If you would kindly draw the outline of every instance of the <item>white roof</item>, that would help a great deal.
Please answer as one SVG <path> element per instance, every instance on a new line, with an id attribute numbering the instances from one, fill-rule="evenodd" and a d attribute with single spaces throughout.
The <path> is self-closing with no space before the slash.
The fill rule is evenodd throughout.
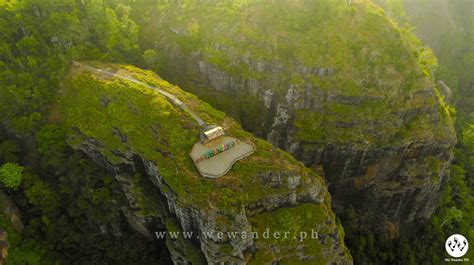
<path id="1" fill-rule="evenodd" d="M 212 137 L 213 134 L 218 132 L 219 134 L 223 133 L 223 131 L 222 127 L 218 126 L 216 127 L 215 127 L 211 129 L 204 132 L 204 133 L 208 138 Z"/>

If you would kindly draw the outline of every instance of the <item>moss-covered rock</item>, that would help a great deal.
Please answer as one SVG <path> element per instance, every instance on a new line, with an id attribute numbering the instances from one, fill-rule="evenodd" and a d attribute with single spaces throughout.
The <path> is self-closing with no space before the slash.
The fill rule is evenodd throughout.
<path id="1" fill-rule="evenodd" d="M 187 89 L 240 121 L 244 128 L 266 139 L 289 152 L 309 166 L 322 166 L 333 193 L 336 209 L 342 211 L 352 205 L 359 213 L 367 229 L 378 229 L 382 219 L 398 224 L 409 224 L 429 217 L 433 211 L 442 178 L 446 175 L 451 159 L 451 150 L 456 140 L 449 109 L 443 101 L 431 76 L 436 66 L 436 58 L 408 29 L 399 26 L 386 16 L 383 10 L 369 1 L 316 1 L 304 0 L 300 1 L 246 1 L 236 5 L 234 1 L 207 4 L 200 1 L 153 6 L 141 5 L 136 8 L 138 22 L 141 26 L 141 40 L 147 47 L 157 49 L 161 56 L 161 75 Z M 364 180 L 364 185 L 356 185 L 370 167 L 375 165 L 379 168 L 377 177 Z M 424 170 L 430 167 L 429 156 L 438 160 L 439 170 Z M 396 164 L 384 163 L 395 154 L 402 155 Z"/>
<path id="2" fill-rule="evenodd" d="M 223 113 L 214 109 L 194 96 L 163 80 L 151 72 L 128 66 L 89 62 L 89 64 L 134 78 L 174 94 L 209 124 L 221 124 L 229 135 L 255 143 L 256 150 L 253 155 L 236 163 L 227 175 L 215 180 L 207 179 L 200 176 L 189 157 L 189 153 L 194 143 L 199 140 L 199 127 L 188 113 L 173 105 L 162 95 L 144 86 L 120 79 L 85 71 L 82 67 L 74 67 L 69 75 L 62 83 L 62 88 L 57 100 L 56 108 L 59 115 L 57 121 L 69 130 L 69 144 L 74 148 L 79 149 L 106 168 L 119 180 L 132 208 L 136 210 L 132 215 L 139 230 L 143 228 L 152 234 L 152 228 L 147 227 L 147 218 L 158 218 L 169 229 L 174 224 L 175 229 L 194 232 L 194 237 L 187 244 L 171 241 L 166 245 L 182 247 L 179 260 L 187 256 L 187 261 L 200 259 L 193 248 L 199 249 L 209 263 L 237 263 L 252 262 L 268 250 L 269 242 L 246 238 L 229 236 L 227 232 L 248 232 L 257 231 L 267 225 L 271 228 L 309 231 L 313 229 L 324 236 L 333 238 L 322 241 L 313 239 L 304 241 L 299 248 L 294 248 L 289 255 L 272 258 L 266 262 L 302 260 L 315 263 L 325 260 L 343 264 L 351 262 L 330 206 L 330 197 L 323 180 L 312 171 L 283 151 L 241 129 L 237 123 Z M 277 226 L 266 220 L 278 218 L 281 207 L 286 207 L 298 221 L 295 225 Z M 286 241 L 273 240 L 271 244 L 275 250 L 285 249 Z M 223 238 L 216 235 L 219 231 L 224 233 Z M 141 178 L 146 176 L 149 181 L 143 182 Z M 155 203 L 161 198 L 161 206 Z M 158 193 L 158 197 L 152 195 Z"/>

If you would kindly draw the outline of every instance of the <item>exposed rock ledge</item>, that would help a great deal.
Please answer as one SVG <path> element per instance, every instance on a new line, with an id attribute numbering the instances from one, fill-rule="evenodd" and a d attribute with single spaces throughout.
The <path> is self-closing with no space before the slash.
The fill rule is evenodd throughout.
<path id="1" fill-rule="evenodd" d="M 80 150 L 115 177 L 128 201 L 122 210 L 131 228 L 152 240 L 165 240 L 174 264 L 271 264 L 277 262 L 315 264 L 352 264 L 351 256 L 344 244 L 342 227 L 338 224 L 331 208 L 331 198 L 321 177 L 297 161 L 287 153 L 242 130 L 238 124 L 224 114 L 215 110 L 195 97 L 168 83 L 152 73 L 128 66 L 94 63 L 98 67 L 119 72 L 175 94 L 207 122 L 221 124 L 229 135 L 254 143 L 257 149 L 253 155 L 237 162 L 225 176 L 214 180 L 200 177 L 187 154 L 199 137 L 199 129 L 190 117 L 171 104 L 160 94 L 133 83 L 111 77 L 107 80 L 85 72 L 75 71 L 66 79 L 57 100 L 61 124 L 69 130 L 69 144 L 73 149 Z M 156 239 L 154 232 L 178 231 L 193 232 L 192 239 L 186 239 L 182 236 L 172 240 L 169 232 L 165 239 Z M 262 234 L 268 229 L 275 233 L 289 231 L 293 237 L 286 240 L 262 238 Z M 318 237 L 299 242 L 297 235 L 300 231 L 309 233 L 313 230 L 318 233 Z M 230 235 L 226 232 L 246 233 L 247 237 Z M 258 239 L 250 235 L 254 232 L 260 234 Z M 105 96 L 109 104 L 102 104 Z"/>
<path id="2" fill-rule="evenodd" d="M 160 175 L 158 166 L 152 161 L 147 160 L 132 151 L 124 153 L 115 153 L 123 158 L 120 162 L 113 162 L 107 159 L 101 152 L 103 145 L 94 139 L 86 137 L 79 145 L 72 147 L 82 151 L 90 158 L 113 174 L 120 184 L 129 202 L 129 207 L 124 207 L 124 213 L 133 229 L 151 239 L 155 240 L 155 229 L 162 229 L 167 220 L 174 218 L 178 220 L 181 231 L 191 231 L 196 234 L 201 235 L 214 231 L 213 237 L 209 238 L 201 236 L 196 241 L 182 242 L 182 239 L 174 240 L 167 239 L 167 244 L 175 244 L 175 251 L 170 249 L 174 264 L 191 264 L 200 263 L 188 257 L 183 249 L 191 247 L 199 248 L 208 264 L 246 264 L 245 257 L 257 248 L 255 240 L 250 237 L 246 239 L 229 237 L 219 238 L 216 232 L 220 231 L 224 232 L 239 231 L 251 234 L 253 229 L 248 219 L 261 213 L 270 212 L 283 207 L 289 207 L 304 203 L 323 204 L 328 197 L 326 190 L 317 183 L 301 183 L 301 176 L 294 172 L 266 172 L 256 176 L 256 180 L 262 182 L 270 191 L 285 186 L 290 190 L 287 194 L 269 194 L 264 199 L 243 207 L 239 213 L 233 214 L 215 209 L 204 209 L 183 204 L 177 195 Z M 154 190 L 165 200 L 159 202 L 166 207 L 152 216 L 143 216 L 139 213 L 141 209 L 131 191 L 130 184 L 126 179 L 131 179 L 134 173 L 143 171 L 154 186 Z M 331 256 L 333 264 L 352 264 L 345 251 L 343 246 L 336 244 L 333 248 L 333 253 L 325 253 Z M 332 237 L 335 242 L 340 242 L 338 231 L 331 230 L 328 234 L 321 233 L 319 237 Z M 325 222 L 321 227 L 329 224 L 333 225 L 334 220 L 328 216 Z M 221 222 L 215 222 L 219 219 L 227 219 L 226 226 Z M 231 247 L 231 251 L 223 252 L 225 245 Z M 302 256 L 295 247 L 294 256 Z"/>

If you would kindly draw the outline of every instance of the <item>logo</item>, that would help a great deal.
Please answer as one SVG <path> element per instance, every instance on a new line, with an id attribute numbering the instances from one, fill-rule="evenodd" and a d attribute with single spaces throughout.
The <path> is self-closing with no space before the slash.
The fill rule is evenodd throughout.
<path id="1" fill-rule="evenodd" d="M 463 256 L 467 253 L 469 246 L 469 244 L 467 240 L 463 235 L 457 234 L 452 234 L 446 241 L 445 246 L 447 253 L 451 256 L 455 258 L 458 258 Z"/>

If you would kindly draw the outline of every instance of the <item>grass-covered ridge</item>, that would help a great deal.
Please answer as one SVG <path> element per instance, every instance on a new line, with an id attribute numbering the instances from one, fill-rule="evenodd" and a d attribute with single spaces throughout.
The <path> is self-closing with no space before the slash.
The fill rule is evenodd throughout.
<path id="1" fill-rule="evenodd" d="M 271 213 L 262 213 L 252 220 L 252 224 L 256 227 L 256 231 L 262 234 L 266 231 L 273 235 L 275 231 L 287 231 L 289 236 L 285 238 L 284 234 L 279 235 L 278 238 L 272 238 L 267 239 L 263 238 L 257 239 L 257 246 L 262 249 L 249 264 L 265 264 L 269 263 L 277 257 L 277 260 L 281 260 L 281 264 L 295 265 L 298 264 L 306 264 L 314 257 L 318 257 L 310 264 L 331 264 L 333 257 L 324 254 L 324 248 L 329 248 L 334 242 L 328 235 L 335 232 L 331 230 L 332 226 L 319 225 L 328 222 L 327 214 L 332 215 L 320 207 L 310 204 L 303 204 L 290 208 L 281 208 Z M 307 256 L 309 260 L 302 260 L 295 254 L 295 249 L 297 249 L 303 245 L 302 250 L 303 255 Z M 275 251 L 271 246 L 281 244 L 282 241 L 285 247 L 282 251 Z M 339 235 L 343 235 L 342 227 L 338 223 Z"/>
<path id="2" fill-rule="evenodd" d="M 150 47 L 160 47 L 164 64 L 163 72 L 170 72 L 169 65 L 173 65 L 180 71 L 184 65 L 174 65 L 174 58 L 163 53 L 183 54 L 187 58 L 198 58 L 234 78 L 234 82 L 259 82 L 263 89 L 271 89 L 280 104 L 287 104 L 285 98 L 290 87 L 304 96 L 291 103 L 296 110 L 293 126 L 298 129 L 297 136 L 301 141 L 327 143 L 364 143 L 372 145 L 401 144 L 420 139 L 430 141 L 450 138 L 453 133 L 451 120 L 443 103 L 436 94 L 431 76 L 437 64 L 436 59 L 430 50 L 423 46 L 409 30 L 400 26 L 385 15 L 383 10 L 370 1 L 353 1 L 350 6 L 346 0 L 316 1 L 247 1 L 243 2 L 225 1 L 216 4 L 188 1 L 184 4 L 165 4 L 139 9 L 147 5 L 138 5 L 135 10 L 140 13 L 143 20 L 138 22 L 141 26 L 142 42 Z M 205 89 L 189 88 L 210 103 L 238 117 L 240 111 L 227 104 L 222 104 L 225 96 L 215 97 Z M 184 84 L 200 78 L 186 72 L 175 79 Z M 260 125 L 244 117 L 245 123 L 252 131 L 261 132 Z M 312 73 L 312 69 L 331 69 L 332 74 L 320 75 Z M 250 91 L 239 91 L 238 96 L 245 97 L 254 104 Z M 314 101 L 313 107 L 303 107 L 307 101 Z M 227 97 L 233 99 L 236 94 L 232 90 Z M 334 101 L 340 95 L 349 100 Z M 347 103 L 352 99 L 358 103 Z M 426 130 L 431 126 L 437 129 Z"/>
<path id="3" fill-rule="evenodd" d="M 115 78 L 108 78 L 75 68 L 63 82 L 52 119 L 62 124 L 69 130 L 69 145 L 76 146 L 88 138 L 92 138 L 99 143 L 100 152 L 110 161 L 118 163 L 122 160 L 121 154 L 129 152 L 137 154 L 148 160 L 155 162 L 164 180 L 178 197 L 179 203 L 204 210 L 216 209 L 231 216 L 239 213 L 242 207 L 273 196 L 288 196 L 289 189 L 287 184 L 271 188 L 262 181 L 261 175 L 271 172 L 301 177 L 301 183 L 296 192 L 303 193 L 311 186 L 317 186 L 324 201 L 321 205 L 317 203 L 307 206 L 316 209 L 315 214 L 326 221 L 315 225 L 326 232 L 339 233 L 330 206 L 330 197 L 321 178 L 297 161 L 289 154 L 242 130 L 238 124 L 223 113 L 215 110 L 195 96 L 163 80 L 151 71 L 146 71 L 127 65 L 116 65 L 94 62 L 87 62 L 95 67 L 115 71 L 123 75 L 127 75 L 175 94 L 208 123 L 222 125 L 228 134 L 240 139 L 253 142 L 257 151 L 249 157 L 236 163 L 227 175 L 215 180 L 201 177 L 195 168 L 188 154 L 194 144 L 198 139 L 199 130 L 197 123 L 187 114 L 167 101 L 165 97 L 140 85 Z M 336 241 L 330 240 L 326 247 L 313 240 L 309 244 L 316 248 L 325 248 L 335 244 L 343 244 L 341 233 Z M 309 231 L 313 224 L 301 216 Z M 255 216 L 255 222 L 261 224 L 261 217 Z M 222 220 L 225 224 L 229 220 Z"/>
<path id="4" fill-rule="evenodd" d="M 130 75 L 140 80 L 173 93 L 209 123 L 222 125 L 228 134 L 243 140 L 252 141 L 256 146 L 256 154 L 237 163 L 227 175 L 218 180 L 205 179 L 198 174 L 189 156 L 193 144 L 199 141 L 199 128 L 192 118 L 174 106 L 163 96 L 145 87 L 116 78 L 110 79 L 79 70 L 72 73 L 63 83 L 64 90 L 58 100 L 62 121 L 69 128 L 78 128 L 85 136 L 93 138 L 104 144 L 103 153 L 112 161 L 120 162 L 121 157 L 115 155 L 116 151 L 123 152 L 130 150 L 138 153 L 145 158 L 156 162 L 162 175 L 175 191 L 191 202 L 206 206 L 208 202 L 227 203 L 227 201 L 217 199 L 223 196 L 240 203 L 254 200 L 264 195 L 257 185 L 248 185 L 259 172 L 272 171 L 291 171 L 308 177 L 314 174 L 284 151 L 275 148 L 265 141 L 255 138 L 250 134 L 243 131 L 238 124 L 221 112 L 215 110 L 191 94 L 187 93 L 163 80 L 149 71 L 144 71 L 130 66 L 112 65 L 96 63 L 93 65 L 119 71 L 123 75 Z M 74 145 L 84 140 L 82 135 L 74 133 L 72 129 L 70 143 Z M 318 176 L 315 181 L 322 181 Z M 186 196 L 189 192 L 193 196 Z"/>

